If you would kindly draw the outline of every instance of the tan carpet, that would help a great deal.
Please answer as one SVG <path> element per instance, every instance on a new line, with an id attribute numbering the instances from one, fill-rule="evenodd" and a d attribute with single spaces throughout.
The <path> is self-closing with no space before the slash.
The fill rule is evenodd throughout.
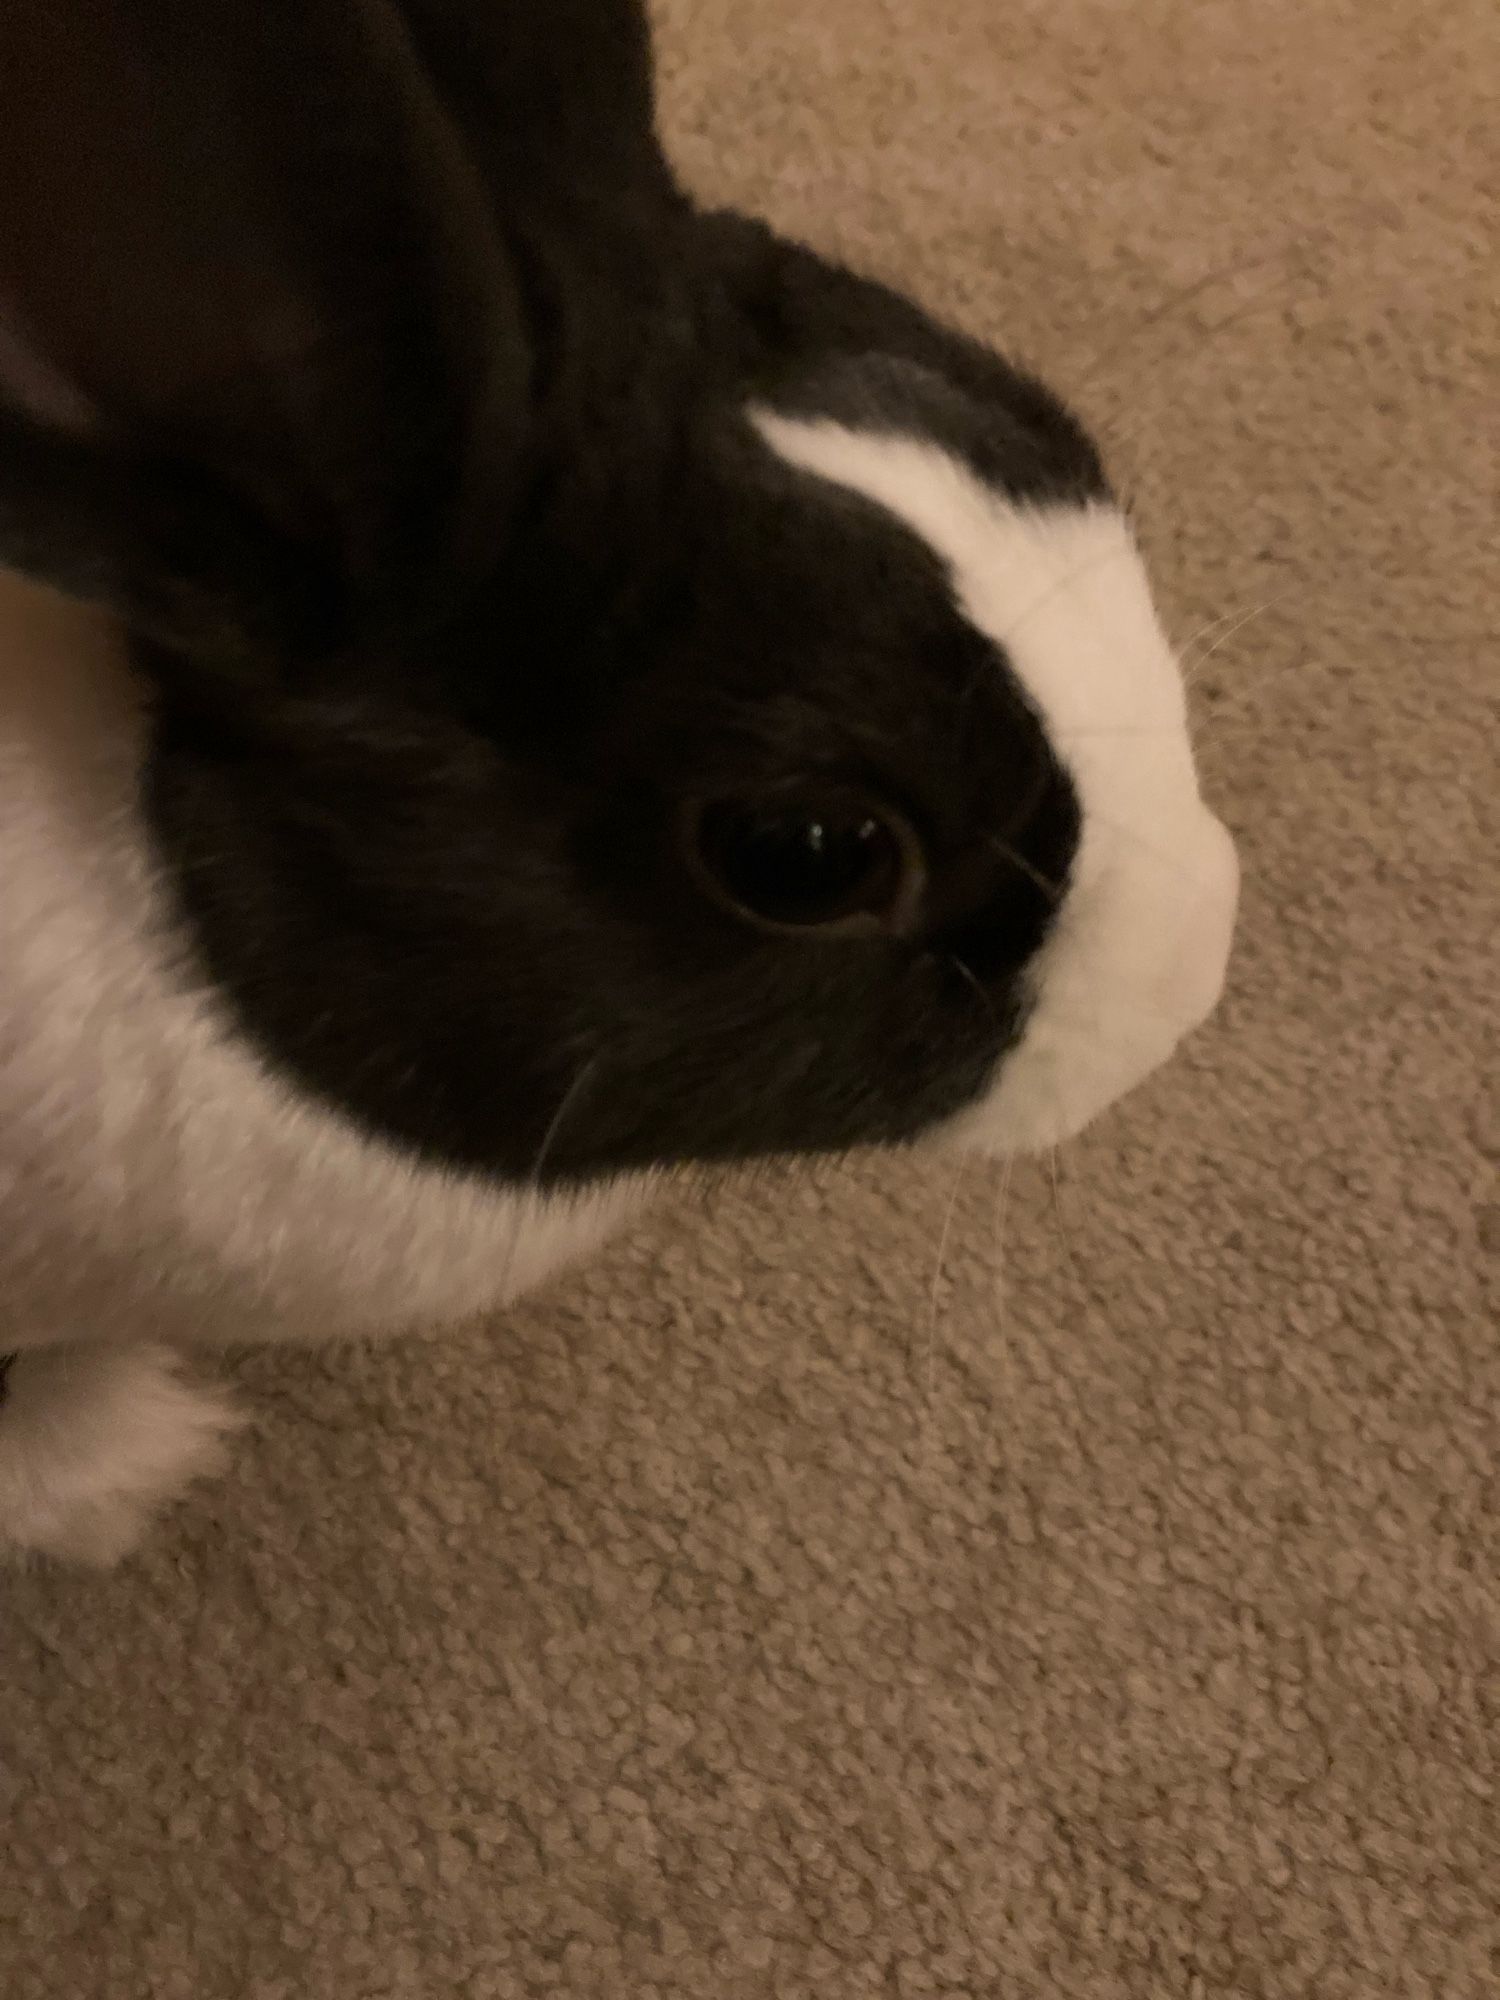
<path id="1" fill-rule="evenodd" d="M 1042 362 L 1101 425 L 1140 504 L 1170 622 L 1185 639 L 1221 613 L 1256 615 L 1213 649 L 1195 682 L 1205 760 L 1249 863 L 1233 998 L 1193 1052 L 1067 1158 L 1056 1197 L 1046 1168 L 964 1176 L 939 1267 L 951 1172 L 878 1162 L 669 1214 L 592 1272 L 493 1327 L 385 1352 L 258 1356 L 240 1371 L 260 1419 L 231 1482 L 176 1516 L 148 1557 L 103 1583 L 67 1574 L 4 1581 L 0 1942 L 6 2000 L 520 2000 L 959 2000 L 1207 2000 L 1214 1995 L 1490 2000 L 1500 1991 L 1500 1606 L 1496 1039 L 1497 263 L 1500 30 L 1491 0 L 669 0 L 664 65 L 675 144 L 696 179 L 877 266 Z"/>

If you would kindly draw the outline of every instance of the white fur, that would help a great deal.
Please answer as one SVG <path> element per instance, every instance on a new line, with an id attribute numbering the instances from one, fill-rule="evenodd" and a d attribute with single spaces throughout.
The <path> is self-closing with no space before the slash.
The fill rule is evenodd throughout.
<path id="1" fill-rule="evenodd" d="M 1044 1147 L 1070 1136 L 1161 1063 L 1214 1006 L 1224 982 L 1237 898 L 1238 870 L 1232 840 L 1201 799 L 1194 768 L 1180 671 L 1159 624 L 1128 524 L 1111 506 L 1017 506 L 930 442 L 759 411 L 755 419 L 766 440 L 788 461 L 877 502 L 911 527 L 945 561 L 961 610 L 1004 649 L 1074 782 L 1082 810 L 1081 841 L 1055 930 L 1030 971 L 1036 1005 L 1019 1045 L 1004 1061 L 986 1102 L 957 1122 L 953 1136 L 995 1152 Z"/>
<path id="2" fill-rule="evenodd" d="M 0 1349 L 20 1350 L 0 1417 L 0 1543 L 109 1560 L 130 1544 L 154 1506 L 211 1463 L 233 1419 L 217 1396 L 179 1381 L 167 1344 L 316 1336 L 458 1316 L 515 1295 L 594 1242 L 640 1197 L 637 1185 L 569 1202 L 498 1192 L 475 1179 L 419 1166 L 295 1094 L 261 1066 L 176 964 L 135 802 L 144 733 L 138 691 L 110 623 L 0 571 Z M 1178 670 L 1159 628 L 1127 526 L 1111 509 L 1015 508 L 930 444 L 762 414 L 765 437 L 791 461 L 888 506 L 945 558 L 963 611 L 1004 646 L 1076 783 L 1083 809 L 1082 841 L 1058 925 L 1035 966 L 1036 1009 L 984 1104 L 958 1123 L 958 1136 L 993 1149 L 1047 1144 L 1067 1135 L 1162 1060 L 1218 997 L 1232 924 L 1237 872 L 1230 840 L 1197 795 Z"/>
<path id="3" fill-rule="evenodd" d="M 460 1316 L 517 1294 L 599 1239 L 640 1194 L 624 1186 L 575 1202 L 499 1192 L 471 1178 L 414 1164 L 281 1085 L 224 1026 L 212 1001 L 175 969 L 135 800 L 144 734 L 138 694 L 117 637 L 106 620 L 0 571 L 0 1351 L 20 1350 L 0 1417 L 0 1542 L 113 1551 L 126 1543 L 149 1505 L 198 1465 L 218 1408 L 170 1381 L 156 1343 L 314 1337 Z M 88 1413 L 87 1439 L 50 1484 L 40 1477 L 39 1440 L 60 1434 L 43 1405 L 66 1386 L 69 1410 Z M 43 1370 L 33 1348 L 67 1346 L 66 1371 Z M 118 1351 L 135 1343 L 149 1349 L 126 1364 Z"/>
<path id="4" fill-rule="evenodd" d="M 37 1553 L 107 1565 L 131 1547 L 158 1507 L 196 1478 L 217 1470 L 223 1459 L 223 1441 L 238 1423 L 223 1394 L 183 1382 L 176 1357 L 159 1346 L 94 1344 L 41 1349 L 15 1364 L 0 1426 L 0 1554 Z"/>

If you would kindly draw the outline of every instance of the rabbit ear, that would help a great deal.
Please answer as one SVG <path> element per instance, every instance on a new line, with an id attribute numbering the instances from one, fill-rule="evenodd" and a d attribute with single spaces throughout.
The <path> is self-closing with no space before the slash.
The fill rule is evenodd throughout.
<path id="1" fill-rule="evenodd" d="M 400 0 L 410 34 L 454 118 L 462 127 L 499 208 L 511 206 L 520 189 L 539 189 L 551 175 L 575 199 L 589 188 L 616 196 L 641 189 L 660 191 L 674 184 L 656 135 L 651 37 L 644 0 L 545 0 L 545 4 L 499 4 L 499 0 Z"/>
<path id="2" fill-rule="evenodd" d="M 80 392 L 34 347 L 13 311 L 7 311 L 4 299 L 0 299 L 0 398 L 49 427 L 80 432 L 92 429 L 96 416 Z"/>
<path id="3" fill-rule="evenodd" d="M 148 559 L 142 522 L 128 518 L 134 480 L 149 494 L 142 513 L 160 527 L 173 510 L 164 490 L 187 480 L 198 506 L 214 496 L 320 562 L 353 597 L 397 596 L 413 575 L 459 551 L 469 522 L 483 514 L 493 535 L 524 427 L 529 359 L 483 182 L 388 0 L 70 0 L 6 0 L 0 11 L 0 74 L 8 80 L 0 129 L 0 401 L 14 448 L 0 451 L 0 560 L 65 577 L 91 549 L 102 572 L 119 551 L 99 544 L 113 506 L 124 566 Z"/>

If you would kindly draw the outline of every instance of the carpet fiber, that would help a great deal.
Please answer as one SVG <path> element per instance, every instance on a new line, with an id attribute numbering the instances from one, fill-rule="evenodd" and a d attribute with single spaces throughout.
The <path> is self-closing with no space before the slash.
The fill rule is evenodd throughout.
<path id="1" fill-rule="evenodd" d="M 1206 2000 L 1216 1995 L 1489 2000 L 1500 1990 L 1500 1539 L 1497 1535 L 1496 889 L 1497 37 L 1492 0 L 927 0 L 667 0 L 662 74 L 674 149 L 696 182 L 878 269 L 1043 366 L 1099 426 L 1138 508 L 1169 624 L 1192 647 L 1201 756 L 1248 864 L 1242 940 L 1227 1005 L 1186 1056 L 1050 1169 L 868 1162 L 671 1207 L 592 1269 L 494 1324 L 377 1351 L 256 1355 L 237 1370 L 254 1419 L 232 1478 L 174 1514 L 145 1556 L 104 1580 L 62 1572 L 0 1578 L 0 1984 L 9 2000 L 880 2000 Z"/>

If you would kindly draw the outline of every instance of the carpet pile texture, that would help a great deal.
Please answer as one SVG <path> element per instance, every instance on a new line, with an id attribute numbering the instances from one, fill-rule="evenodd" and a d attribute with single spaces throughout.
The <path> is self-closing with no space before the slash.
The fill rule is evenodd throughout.
<path id="1" fill-rule="evenodd" d="M 1084 409 L 1136 504 L 1168 624 L 1195 655 L 1196 726 L 1209 789 L 1241 840 L 1248 882 L 1230 997 L 1186 1055 L 1050 1168 L 870 1160 L 672 1203 L 599 1263 L 493 1323 L 371 1351 L 254 1354 L 235 1368 L 252 1417 L 230 1481 L 198 1494 L 118 1573 L 0 1575 L 0 1988 L 10 2000 L 1248 2000 L 1491 2000 L 1500 1990 L 1500 1450 L 1497 776 L 1500 34 L 1491 0 L 927 0 L 662 0 L 661 75 L 672 146 L 694 183 L 876 270 L 1039 366 Z"/>

